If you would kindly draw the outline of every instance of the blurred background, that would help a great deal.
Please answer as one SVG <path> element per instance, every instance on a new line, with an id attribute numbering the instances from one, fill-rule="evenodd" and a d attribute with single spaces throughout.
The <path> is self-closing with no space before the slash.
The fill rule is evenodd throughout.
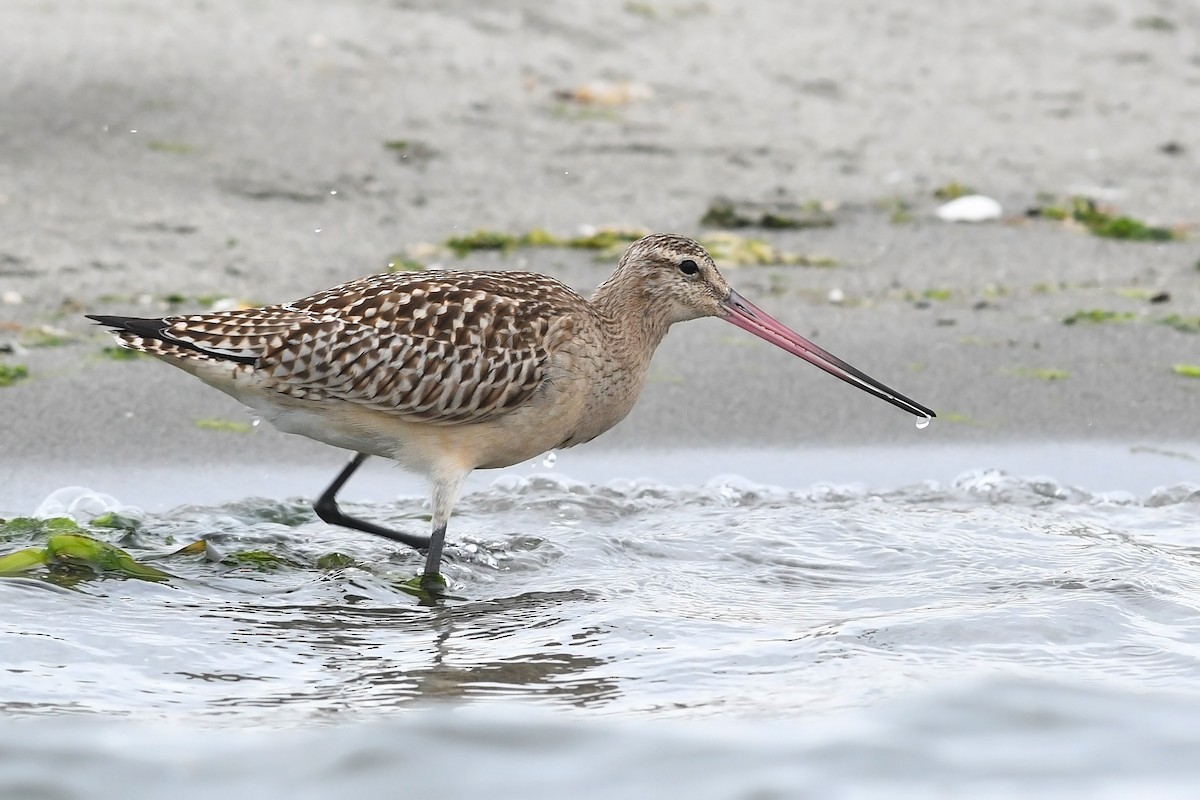
<path id="1" fill-rule="evenodd" d="M 1200 218 L 1195 132 L 1200 121 L 1200 12 L 1187 3 L 1095 2 L 988 4 L 610 2 L 477 4 L 448 2 L 71 4 L 20 1 L 0 10 L 6 59 L 0 127 L 0 277 L 5 339 L 28 354 L 12 360 L 64 390 L 24 381 L 2 396 L 24 408 L 50 401 L 51 418 L 97 413 L 80 399 L 82 386 L 120 386 L 145 429 L 170 430 L 169 441 L 200 452 L 212 438 L 191 421 L 236 414 L 236 404 L 149 363 L 110 365 L 82 357 L 109 343 L 79 313 L 151 313 L 283 301 L 373 271 L 459 265 L 547 270 L 586 291 L 607 275 L 628 237 L 651 229 L 699 236 L 713 249 L 734 286 L 843 358 L 941 412 L 940 424 L 921 434 L 876 402 L 710 321 L 667 338 L 642 406 L 601 444 L 823 444 L 1089 439 L 1159 445 L 1195 436 L 1198 250 L 1186 240 Z M 76 443 L 75 458 L 103 459 L 120 442 L 99 432 Z M 31 429 L 19 457 L 33 457 L 56 438 L 51 425 Z M 983 195 L 986 203 L 950 210 L 943 220 L 937 210 L 960 195 Z M 293 446 L 273 437 L 258 454 Z M 70 347 L 29 348 L 68 338 Z"/>

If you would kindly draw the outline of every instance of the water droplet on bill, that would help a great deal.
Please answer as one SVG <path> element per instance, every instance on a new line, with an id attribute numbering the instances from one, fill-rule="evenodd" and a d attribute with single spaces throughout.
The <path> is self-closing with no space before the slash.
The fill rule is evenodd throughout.
<path id="1" fill-rule="evenodd" d="M 931 421 L 931 417 L 926 416 L 920 418 L 916 421 L 915 425 L 917 429 L 924 429 L 930 426 Z"/>

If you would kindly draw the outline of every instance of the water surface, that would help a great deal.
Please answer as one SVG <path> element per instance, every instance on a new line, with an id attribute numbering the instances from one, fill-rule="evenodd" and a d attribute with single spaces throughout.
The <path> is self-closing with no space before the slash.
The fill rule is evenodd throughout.
<path id="1" fill-rule="evenodd" d="M 787 489 L 732 476 L 695 484 L 577 480 L 563 474 L 507 475 L 465 496 L 456 513 L 446 573 L 458 598 L 438 608 L 421 607 L 401 586 L 420 569 L 420 557 L 390 543 L 325 527 L 301 500 L 249 499 L 140 514 L 136 532 L 94 531 L 143 559 L 204 537 L 213 551 L 154 562 L 176 576 L 163 584 L 104 576 L 69 581 L 43 573 L 0 580 L 0 702 L 10 723 L 0 734 L 0 797 L 23 787 L 61 796 L 210 796 L 217 791 L 265 791 L 303 797 L 394 788 L 423 793 L 473 789 L 503 796 L 576 797 L 683 791 L 694 797 L 1002 795 L 1015 790 L 1095 797 L 1153 789 L 1163 796 L 1187 796 L 1200 775 L 1200 527 L 1200 486 L 1179 481 L 1143 491 L 1077 488 L 1054 479 L 975 468 L 948 480 L 922 480 L 890 487 L 827 483 Z M 346 509 L 401 528 L 424 530 L 426 502 L 417 496 Z M 120 501 L 76 492 L 57 493 L 42 511 L 71 506 L 80 518 Z M 8 541 L 5 552 L 38 542 Z"/>

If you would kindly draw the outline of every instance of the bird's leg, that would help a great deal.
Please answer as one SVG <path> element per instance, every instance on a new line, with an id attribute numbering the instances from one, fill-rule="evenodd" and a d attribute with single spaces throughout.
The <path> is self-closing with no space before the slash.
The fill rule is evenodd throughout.
<path id="1" fill-rule="evenodd" d="M 426 553 L 426 562 L 424 571 L 420 578 L 420 585 L 423 590 L 435 596 L 444 593 L 446 586 L 445 578 L 440 574 L 440 565 L 447 525 L 444 523 L 433 530 Z"/>
<path id="2" fill-rule="evenodd" d="M 430 592 L 439 592 L 445 588 L 445 583 L 440 574 L 440 565 L 448 521 L 467 472 L 435 480 L 432 496 L 432 517 L 433 531 L 428 543 L 425 569 L 421 579 L 422 588 Z"/>
<path id="3" fill-rule="evenodd" d="M 430 548 L 432 554 L 431 540 L 425 537 L 399 532 L 362 520 L 344 514 L 337 505 L 335 497 L 337 493 L 351 476 L 369 456 L 365 453 L 357 453 L 312 506 L 317 515 L 325 522 L 385 537 L 402 543 L 419 550 Z M 441 540 L 437 540 L 437 549 L 440 559 Z"/>

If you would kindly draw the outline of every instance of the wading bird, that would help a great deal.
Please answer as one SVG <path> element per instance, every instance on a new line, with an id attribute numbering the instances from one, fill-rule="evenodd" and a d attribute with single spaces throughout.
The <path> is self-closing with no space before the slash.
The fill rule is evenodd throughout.
<path id="1" fill-rule="evenodd" d="M 631 410 L 643 387 L 651 357 L 672 324 L 701 317 L 719 317 L 920 418 L 933 418 L 934 412 L 877 381 L 795 333 L 731 289 L 702 245 L 681 235 L 654 234 L 630 245 L 613 273 L 588 300 L 550 276 L 520 272 L 432 271 L 375 275 L 352 281 L 297 301 L 258 308 L 148 319 L 94 315 L 88 317 L 113 329 L 120 345 L 156 356 L 243 402 L 281 431 L 298 434 L 357 453 L 313 505 L 321 520 L 400 541 L 427 554 L 421 586 L 436 593 L 447 523 L 464 479 L 475 469 L 506 467 L 546 452 L 587 442 L 616 425 Z M 428 478 L 432 485 L 432 534 L 427 537 L 396 531 L 342 513 L 335 500 L 339 490 L 370 454 L 389 458 Z"/>

